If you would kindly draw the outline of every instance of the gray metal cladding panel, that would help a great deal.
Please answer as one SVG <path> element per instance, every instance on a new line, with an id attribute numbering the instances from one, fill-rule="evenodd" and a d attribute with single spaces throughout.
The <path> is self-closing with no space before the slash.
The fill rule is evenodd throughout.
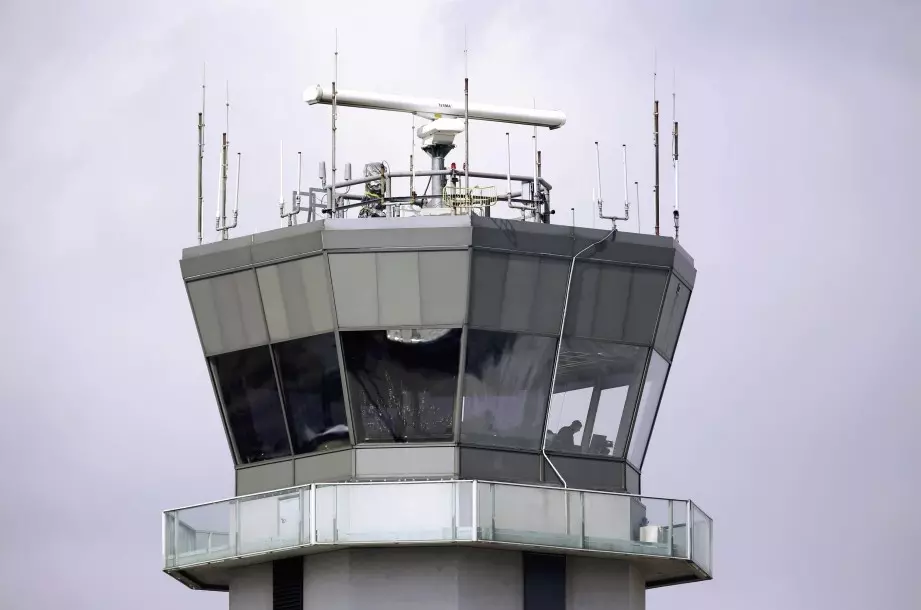
<path id="1" fill-rule="evenodd" d="M 528 483 L 540 483 L 541 463 L 541 454 L 534 453 L 514 452 L 460 446 L 460 478 Z"/>
<path id="2" fill-rule="evenodd" d="M 465 320 L 469 275 L 469 251 L 423 251 L 348 253 L 329 254 L 329 259 L 339 328 L 353 328 L 388 326 L 461 325 Z"/>
<path id="3" fill-rule="evenodd" d="M 672 238 L 619 231 L 612 235 L 609 230 L 584 228 L 576 228 L 573 235 L 573 230 L 570 226 L 525 222 L 505 219 L 473 217 L 473 247 L 489 248 L 527 253 L 560 255 L 569 257 L 600 240 L 605 240 L 581 256 L 607 261 L 672 267 L 677 246 Z"/>
<path id="4" fill-rule="evenodd" d="M 323 225 L 322 221 L 315 222 L 258 233 L 252 236 L 252 256 L 254 264 L 286 258 L 290 258 L 321 251 L 323 247 L 322 233 Z"/>
<path id="5" fill-rule="evenodd" d="M 461 325 L 466 319 L 470 273 L 470 250 L 457 251 L 437 251 L 419 252 L 419 274 L 422 321 L 422 325 Z"/>
<path id="6" fill-rule="evenodd" d="M 620 461 L 560 455 L 550 453 L 550 459 L 566 481 L 567 485 L 572 488 L 619 492 L 626 492 L 625 472 L 626 464 Z"/>
<path id="7" fill-rule="evenodd" d="M 292 459 L 276 462 L 236 469 L 236 495 L 242 495 L 287 488 L 294 486 L 294 465 Z"/>
<path id="8" fill-rule="evenodd" d="M 674 272 L 693 290 L 695 284 L 697 271 L 694 266 L 693 258 L 681 246 L 676 244 L 676 252 L 673 267 Z"/>
<path id="9" fill-rule="evenodd" d="M 559 329 L 569 267 L 569 263 L 564 259 L 513 254 L 481 250 L 474 250 L 471 280 L 470 284 L 473 291 L 469 322 L 474 326 L 511 331 L 556 334 Z"/>
<path id="10" fill-rule="evenodd" d="M 242 237 L 183 249 L 183 256 L 179 264 L 184 279 L 245 267 L 252 263 L 252 258 L 250 246 L 252 237 Z"/>
<path id="11" fill-rule="evenodd" d="M 669 280 L 655 341 L 655 349 L 670 361 L 673 357 L 680 332 L 689 302 L 691 290 L 680 281 L 676 276 L 672 275 Z"/>
<path id="12" fill-rule="evenodd" d="M 396 227 L 376 229 L 371 228 L 344 230 L 327 230 L 323 232 L 324 247 L 329 250 L 383 248 L 465 247 L 471 243 L 471 227 Z M 392 226 L 394 219 L 386 219 Z"/>
<path id="13" fill-rule="evenodd" d="M 376 253 L 377 295 L 379 308 L 378 323 L 382 325 L 405 326 L 420 326 L 422 320 L 419 275 L 419 253 L 414 251 L 404 252 Z"/>
<path id="14" fill-rule="evenodd" d="M 648 345 L 652 344 L 658 314 L 669 273 L 660 270 L 581 261 L 577 261 L 573 278 L 566 327 L 566 334 Z"/>
<path id="15" fill-rule="evenodd" d="M 200 332 L 205 354 L 210 355 L 239 350 L 266 343 L 268 338 L 255 271 L 248 270 L 187 283 L 194 316 Z"/>
<path id="16" fill-rule="evenodd" d="M 378 326 L 377 273 L 377 261 L 375 253 L 357 253 L 353 254 L 329 254 L 329 263 L 339 327 L 361 327 Z"/>
<path id="17" fill-rule="evenodd" d="M 360 447 L 356 447 L 356 478 L 361 479 L 399 478 L 414 477 L 453 477 L 457 472 L 455 460 L 456 450 L 455 446 L 433 447 L 406 446 L 372 447 Z"/>
<path id="18" fill-rule="evenodd" d="M 633 467 L 627 464 L 625 469 L 626 477 L 626 489 L 627 493 L 639 495 L 641 494 L 640 475 Z"/>
<path id="19" fill-rule="evenodd" d="M 272 341 L 281 341 L 329 331 L 334 327 L 333 315 L 326 260 L 321 255 L 258 268 L 257 273 L 269 334 Z"/>
<path id="20" fill-rule="evenodd" d="M 353 476 L 353 465 L 354 453 L 352 449 L 324 453 L 318 453 L 295 459 L 294 464 L 294 477 L 295 485 L 302 485 L 317 482 L 339 482 L 351 480 Z"/>

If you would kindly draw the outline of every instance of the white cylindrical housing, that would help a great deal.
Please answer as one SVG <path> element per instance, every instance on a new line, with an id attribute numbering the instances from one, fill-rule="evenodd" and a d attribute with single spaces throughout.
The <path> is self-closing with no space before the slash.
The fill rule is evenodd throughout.
<path id="1" fill-rule="evenodd" d="M 461 102 L 424 98 L 420 98 L 337 89 L 336 94 L 336 106 L 405 112 L 425 116 L 446 116 L 464 118 L 465 112 L 465 104 Z M 555 129 L 564 125 L 566 120 L 565 114 L 559 111 L 509 107 L 477 104 L 469 104 L 468 115 L 470 120 L 490 121 L 550 128 Z M 332 90 L 319 85 L 304 92 L 304 101 L 310 104 L 332 104 Z"/>

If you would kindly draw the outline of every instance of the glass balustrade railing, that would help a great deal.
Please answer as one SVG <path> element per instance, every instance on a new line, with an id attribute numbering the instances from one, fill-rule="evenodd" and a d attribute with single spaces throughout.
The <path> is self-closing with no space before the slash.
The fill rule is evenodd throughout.
<path id="1" fill-rule="evenodd" d="M 411 482 L 317 484 L 230 499 L 223 501 L 164 512 L 164 556 L 167 570 L 298 547 L 381 544 L 496 543 L 564 550 L 576 550 L 688 559 L 709 575 L 711 568 L 712 520 L 692 502 L 612 493 L 478 481 L 423 481 Z"/>

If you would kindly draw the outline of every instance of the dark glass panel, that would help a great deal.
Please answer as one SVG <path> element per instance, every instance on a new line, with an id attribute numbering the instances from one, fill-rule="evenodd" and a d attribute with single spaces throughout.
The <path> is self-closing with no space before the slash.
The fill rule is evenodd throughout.
<path id="1" fill-rule="evenodd" d="M 636 399 L 648 349 L 600 341 L 569 338 L 563 342 L 548 424 L 547 449 L 555 452 L 623 457 L 626 436 Z"/>
<path id="2" fill-rule="evenodd" d="M 453 440 L 452 423 L 458 377 L 461 329 L 414 329 L 387 331 L 382 330 L 341 332 L 341 339 L 357 442 L 404 442 Z"/>
<path id="3" fill-rule="evenodd" d="M 664 388 L 669 369 L 669 363 L 657 353 L 653 352 L 643 386 L 643 390 L 627 455 L 627 459 L 638 469 L 642 467 L 658 408 Z"/>
<path id="4" fill-rule="evenodd" d="M 540 448 L 556 343 L 556 338 L 474 329 L 468 331 L 462 414 L 461 440 L 468 443 L 536 450 Z"/>
<path id="5" fill-rule="evenodd" d="M 350 446 L 349 434 L 335 339 L 332 332 L 277 344 L 274 348 L 285 400 L 285 407 L 295 455 Z"/>
<path id="6" fill-rule="evenodd" d="M 291 455 L 291 449 L 289 444 L 277 386 L 272 365 L 269 347 L 257 347 L 216 356 L 211 359 L 228 419 L 228 424 L 238 450 L 240 462 L 246 464 Z"/>

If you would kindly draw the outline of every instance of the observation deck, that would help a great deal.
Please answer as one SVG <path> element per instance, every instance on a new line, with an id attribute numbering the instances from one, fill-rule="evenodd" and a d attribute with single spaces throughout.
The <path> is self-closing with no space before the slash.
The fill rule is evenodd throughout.
<path id="1" fill-rule="evenodd" d="M 373 483 L 367 482 L 313 484 L 164 512 L 164 570 L 193 589 L 228 590 L 232 569 L 288 556 L 379 546 L 436 546 L 443 545 L 526 550 L 624 560 L 639 568 L 649 588 L 710 579 L 712 520 L 692 502 L 609 493 L 494 482 L 459 480 Z"/>

